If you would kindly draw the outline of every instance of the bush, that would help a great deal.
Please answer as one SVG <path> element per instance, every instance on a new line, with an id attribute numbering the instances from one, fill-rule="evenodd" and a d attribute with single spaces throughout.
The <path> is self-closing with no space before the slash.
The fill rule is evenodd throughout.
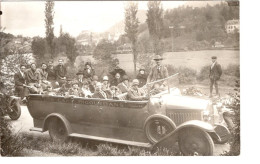
<path id="1" fill-rule="evenodd" d="M 24 139 L 16 134 L 12 133 L 11 128 L 11 127 L 9 124 L 3 116 L 0 116 L 0 128 L 1 144 L 0 148 L 1 156 L 16 156 L 20 155 L 20 154 L 24 147 Z"/>
<path id="2" fill-rule="evenodd" d="M 166 66 L 168 70 L 169 75 L 172 75 L 178 73 L 180 74 L 178 76 L 179 84 L 183 84 L 194 83 L 196 79 L 196 72 L 197 74 L 196 70 L 191 69 L 186 67 L 181 67 L 175 68 L 175 67 L 170 65 L 166 65 Z"/>
<path id="3" fill-rule="evenodd" d="M 230 65 L 232 64 L 228 65 L 228 67 L 227 68 L 223 70 L 223 74 L 231 76 L 240 77 L 240 66 L 238 65 Z"/>
<path id="4" fill-rule="evenodd" d="M 203 67 L 202 67 L 199 74 L 198 73 L 197 80 L 202 81 L 209 78 L 210 68 L 209 70 L 210 66 L 211 65 L 207 65 Z"/>
<path id="5" fill-rule="evenodd" d="M 234 126 L 234 127 L 231 131 L 232 138 L 231 139 L 230 145 L 231 145 L 229 152 L 224 153 L 223 155 L 230 156 L 235 156 L 240 155 L 240 80 L 237 80 L 236 82 L 235 89 L 234 89 L 236 92 L 232 97 L 234 100 L 232 104 L 228 107 L 231 108 L 234 112 L 234 116 L 233 114 L 232 119 Z"/>

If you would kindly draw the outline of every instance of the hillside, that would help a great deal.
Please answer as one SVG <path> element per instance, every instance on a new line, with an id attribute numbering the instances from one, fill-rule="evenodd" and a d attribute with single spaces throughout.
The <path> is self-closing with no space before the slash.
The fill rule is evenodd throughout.
<path id="1" fill-rule="evenodd" d="M 108 29 L 106 32 L 112 34 L 120 33 L 120 34 L 124 33 L 124 20 L 122 20 L 120 21 Z M 140 23 L 140 24 L 145 23 L 146 19 L 146 10 L 139 10 L 137 13 L 137 17 Z"/>

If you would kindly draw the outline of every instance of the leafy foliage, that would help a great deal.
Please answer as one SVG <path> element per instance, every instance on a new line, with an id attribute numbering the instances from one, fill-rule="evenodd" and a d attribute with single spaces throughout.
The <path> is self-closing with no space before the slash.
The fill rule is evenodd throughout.
<path id="1" fill-rule="evenodd" d="M 232 119 L 234 126 L 234 127 L 231 131 L 232 138 L 231 141 L 230 146 L 231 144 L 230 151 L 223 154 L 224 155 L 231 156 L 235 156 L 240 155 L 240 80 L 238 80 L 237 79 L 236 84 L 234 89 L 236 93 L 231 97 L 234 99 L 232 103 L 229 107 L 230 108 L 233 110 L 234 114 L 233 116 L 232 114 Z"/>
<path id="2" fill-rule="evenodd" d="M 136 46 L 137 41 L 138 27 L 139 22 L 136 13 L 137 15 L 138 7 L 138 3 L 130 2 L 129 2 L 125 9 L 125 29 L 126 35 L 129 39 L 131 41 L 133 54 L 134 62 L 134 71 L 136 75 L 136 70 L 137 54 L 136 49 L 137 51 L 137 44 Z"/>
<path id="3" fill-rule="evenodd" d="M 1 156 L 16 156 L 20 155 L 20 154 L 24 147 L 24 142 L 25 142 L 23 138 L 12 132 L 12 129 L 9 123 L 3 116 L 0 116 L 0 129 L 1 143 L 0 148 Z"/>
<path id="4" fill-rule="evenodd" d="M 54 1 L 46 1 L 45 6 L 45 23 L 46 33 L 45 31 L 46 36 L 47 48 L 47 52 L 51 54 L 51 58 L 53 58 L 54 50 L 54 46 L 53 42 L 54 36 L 54 24 L 53 20 L 54 16 Z"/>
<path id="5" fill-rule="evenodd" d="M 33 54 L 38 56 L 40 57 L 44 57 L 44 55 L 46 52 L 46 40 L 44 38 L 38 37 L 34 37 L 32 43 L 32 50 Z"/>
<path id="6" fill-rule="evenodd" d="M 161 54 L 162 52 L 162 45 L 160 41 L 161 38 L 163 33 L 163 9 L 161 3 L 161 1 L 149 1 L 147 4 L 148 8 L 147 13 L 147 19 L 146 21 L 148 26 L 149 32 L 150 35 L 153 41 L 153 45 L 154 53 L 157 54 Z"/>

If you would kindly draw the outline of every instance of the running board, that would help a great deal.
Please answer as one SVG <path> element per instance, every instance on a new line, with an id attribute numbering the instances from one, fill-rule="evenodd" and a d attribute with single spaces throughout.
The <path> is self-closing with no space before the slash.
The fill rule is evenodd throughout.
<path id="1" fill-rule="evenodd" d="M 93 140 L 102 141 L 114 143 L 123 144 L 128 145 L 141 147 L 148 148 L 152 148 L 152 145 L 150 143 L 146 143 L 140 142 L 131 141 L 116 139 L 108 138 L 93 136 L 81 134 L 75 133 L 73 133 L 68 136 L 73 137 L 75 137 L 89 139 Z"/>
<path id="2" fill-rule="evenodd" d="M 32 131 L 43 132 L 42 128 L 37 128 L 33 127 L 28 130 Z"/>

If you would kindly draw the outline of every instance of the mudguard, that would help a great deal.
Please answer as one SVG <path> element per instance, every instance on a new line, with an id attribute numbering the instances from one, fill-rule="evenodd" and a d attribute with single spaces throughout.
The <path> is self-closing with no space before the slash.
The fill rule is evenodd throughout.
<path id="1" fill-rule="evenodd" d="M 10 96 L 10 100 L 8 105 L 10 106 L 13 101 L 19 101 L 20 99 L 20 97 L 12 96 Z"/>
<path id="2" fill-rule="evenodd" d="M 72 133 L 72 129 L 70 123 L 63 115 L 56 113 L 51 113 L 53 114 L 49 114 L 44 120 L 43 125 L 42 132 L 44 132 L 48 130 L 48 123 L 50 119 L 55 117 L 61 120 L 64 124 L 67 130 L 68 134 L 71 134 Z"/>
<path id="3" fill-rule="evenodd" d="M 186 128 L 196 128 L 206 132 L 210 134 L 211 136 L 215 134 L 214 127 L 210 124 L 202 121 L 196 120 L 193 120 L 185 122 L 184 123 L 180 125 L 173 131 L 161 139 L 156 143 L 153 145 L 152 149 L 154 149 L 162 147 L 170 148 L 171 147 L 178 141 L 178 135 L 180 131 Z"/>

